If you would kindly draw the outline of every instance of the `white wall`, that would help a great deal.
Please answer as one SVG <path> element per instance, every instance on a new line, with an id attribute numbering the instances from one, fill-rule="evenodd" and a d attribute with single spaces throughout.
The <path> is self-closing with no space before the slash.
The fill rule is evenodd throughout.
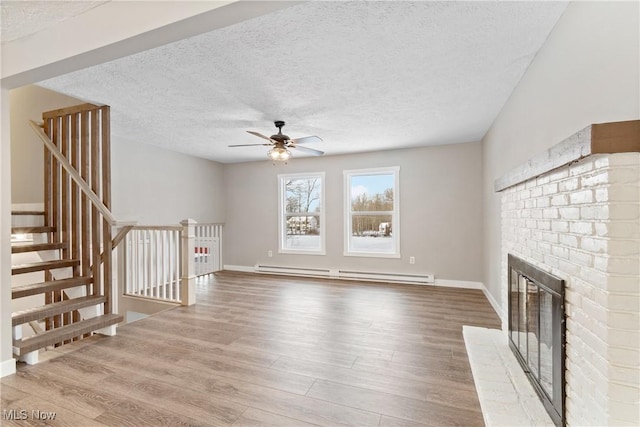
<path id="1" fill-rule="evenodd" d="M 592 123 L 640 119 L 640 14 L 638 2 L 575 2 L 570 4 L 483 140 L 484 250 L 484 282 L 494 298 L 500 303 L 501 258 L 500 253 L 500 196 L 493 191 L 493 181 L 508 171 Z"/>
<path id="2" fill-rule="evenodd" d="M 481 148 L 479 143 L 462 144 L 349 155 L 308 158 L 293 158 L 288 165 L 274 165 L 269 161 L 225 165 L 224 179 L 227 189 L 224 265 L 252 266 L 258 263 L 286 266 L 365 269 L 370 271 L 428 273 L 436 274 L 436 279 L 473 281 L 481 282 L 481 211 Z M 400 165 L 401 259 L 343 257 L 343 170 Z M 326 256 L 278 254 L 278 205 L 277 173 L 326 172 Z M 416 265 L 409 265 L 409 256 L 416 256 Z M 273 258 L 266 257 L 269 250 L 274 252 Z"/>

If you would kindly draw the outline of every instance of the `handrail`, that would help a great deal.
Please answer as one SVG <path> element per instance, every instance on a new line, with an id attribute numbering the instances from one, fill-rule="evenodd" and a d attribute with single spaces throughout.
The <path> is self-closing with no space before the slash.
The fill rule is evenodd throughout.
<path id="1" fill-rule="evenodd" d="M 109 225 L 112 226 L 117 222 L 115 218 L 110 211 L 99 198 L 91 189 L 91 188 L 70 163 L 46 134 L 38 123 L 30 119 L 30 124 L 51 154 L 57 159 L 71 177 L 78 185 L 82 192 L 90 199 L 93 204 L 100 212 Z"/>
<path id="2" fill-rule="evenodd" d="M 182 231 L 183 227 L 180 225 L 136 225 L 132 227 L 132 228 L 136 230 L 154 230 L 175 231 Z"/>

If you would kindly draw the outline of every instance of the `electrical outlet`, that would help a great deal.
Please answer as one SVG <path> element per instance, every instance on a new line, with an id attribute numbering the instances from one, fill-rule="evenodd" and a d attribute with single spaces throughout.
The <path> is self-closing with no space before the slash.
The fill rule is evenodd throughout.
<path id="1" fill-rule="evenodd" d="M 268 257 L 273 257 L 273 252 L 274 251 L 270 250 L 268 252 Z"/>
<path id="2" fill-rule="evenodd" d="M 415 258 L 416 257 L 412 256 L 410 257 L 409 258 L 409 263 L 411 264 L 415 264 Z"/>

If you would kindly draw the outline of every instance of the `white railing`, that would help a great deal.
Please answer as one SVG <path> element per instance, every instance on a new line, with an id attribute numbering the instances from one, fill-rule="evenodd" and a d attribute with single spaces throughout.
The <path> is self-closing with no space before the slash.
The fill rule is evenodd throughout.
<path id="1" fill-rule="evenodd" d="M 195 255 L 195 276 L 207 275 L 222 269 L 221 253 L 222 237 L 222 224 L 218 223 L 210 224 L 195 224 L 195 236 L 194 249 Z"/>
<path id="2" fill-rule="evenodd" d="M 181 299 L 182 261 L 182 238 L 183 226 L 136 226 L 131 229 L 125 238 L 124 255 L 124 266 L 125 294 L 180 303 Z"/>
<path id="3" fill-rule="evenodd" d="M 118 257 L 119 277 L 124 283 L 122 287 L 124 295 L 134 296 L 189 305 L 195 303 L 195 277 L 212 273 L 222 269 L 221 249 L 223 224 L 218 223 L 208 224 L 199 224 L 192 220 L 184 220 L 181 225 L 165 226 L 139 226 L 129 225 L 118 234 L 117 239 L 124 235 L 124 240 Z"/>

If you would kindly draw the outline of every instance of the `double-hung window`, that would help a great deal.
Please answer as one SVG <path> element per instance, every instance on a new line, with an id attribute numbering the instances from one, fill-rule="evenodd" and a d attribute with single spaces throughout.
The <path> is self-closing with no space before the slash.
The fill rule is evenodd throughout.
<path id="1" fill-rule="evenodd" d="M 345 248 L 344 255 L 351 256 L 390 257 L 399 258 L 400 254 L 399 238 L 400 232 L 398 195 L 399 191 L 399 167 L 381 168 L 344 171 L 345 217 Z"/>
<path id="2" fill-rule="evenodd" d="M 317 254 L 325 255 L 324 195 L 324 183 L 325 173 L 288 174 L 278 175 L 279 185 L 279 252 L 284 253 Z"/>

